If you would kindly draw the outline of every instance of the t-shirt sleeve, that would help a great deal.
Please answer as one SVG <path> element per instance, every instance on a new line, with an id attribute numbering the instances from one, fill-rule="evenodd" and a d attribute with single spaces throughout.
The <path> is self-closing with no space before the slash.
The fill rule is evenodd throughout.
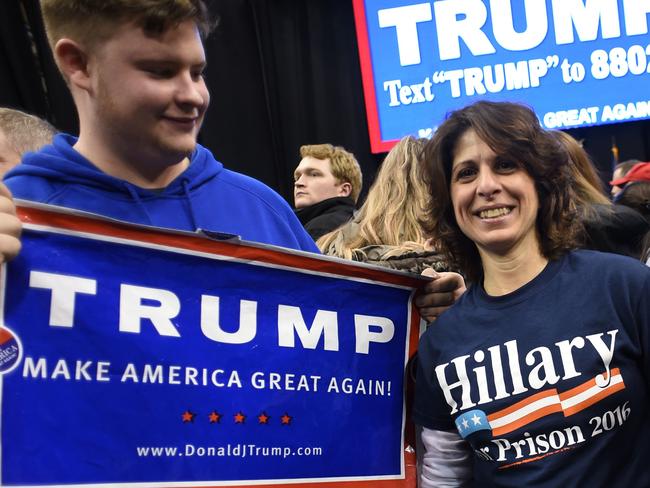
<path id="1" fill-rule="evenodd" d="M 450 407 L 445 401 L 435 375 L 435 358 L 430 345 L 430 334 L 426 333 L 421 338 L 418 351 L 418 363 L 413 411 L 413 419 L 416 424 L 434 430 L 457 430 L 450 413 Z M 435 323 L 433 327 L 440 325 Z"/>
<path id="2" fill-rule="evenodd" d="M 646 384 L 650 390 L 650 273 L 648 273 L 644 283 L 643 289 L 637 305 L 636 316 L 637 321 L 638 321 L 639 333 L 642 343 L 643 359 Z"/>

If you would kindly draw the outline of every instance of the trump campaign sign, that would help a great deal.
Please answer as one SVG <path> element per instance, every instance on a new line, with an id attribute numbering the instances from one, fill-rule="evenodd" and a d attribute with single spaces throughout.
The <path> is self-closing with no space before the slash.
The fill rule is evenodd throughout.
<path id="1" fill-rule="evenodd" d="M 650 117 L 650 99 L 647 88 L 650 81 L 650 39 L 648 35 L 649 2 L 645 0 L 439 0 L 429 1 L 407 0 L 353 0 L 370 138 L 373 152 L 388 151 L 397 140 L 406 135 L 429 137 L 447 113 L 481 99 L 522 102 L 533 107 L 545 128 L 554 129 L 605 124 Z"/>
<path id="2" fill-rule="evenodd" d="M 281 486 L 414 487 L 412 458 L 405 448 L 404 366 L 417 343 L 419 318 L 411 305 L 414 292 L 422 278 L 317 255 L 274 247 L 138 226 L 25 203 L 18 208 L 24 227 L 21 254 L 2 269 L 2 326 L 0 330 L 1 486 L 167 487 L 178 486 Z"/>

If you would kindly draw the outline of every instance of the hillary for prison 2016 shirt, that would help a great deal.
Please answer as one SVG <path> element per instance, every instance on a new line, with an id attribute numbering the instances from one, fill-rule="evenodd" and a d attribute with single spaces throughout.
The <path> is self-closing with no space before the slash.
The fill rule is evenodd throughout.
<path id="1" fill-rule="evenodd" d="M 474 486 L 551 487 L 650 487 L 650 268 L 630 258 L 591 251 L 573 251 L 557 261 L 551 261 L 535 279 L 513 293 L 498 297 L 488 296 L 480 285 L 474 286 L 448 311 L 429 327 L 420 342 L 414 421 L 428 429 L 457 431 L 474 449 Z"/>

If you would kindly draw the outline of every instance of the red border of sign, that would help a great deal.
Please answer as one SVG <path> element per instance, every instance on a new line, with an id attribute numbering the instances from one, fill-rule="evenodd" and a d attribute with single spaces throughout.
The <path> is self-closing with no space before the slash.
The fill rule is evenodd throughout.
<path id="1" fill-rule="evenodd" d="M 211 254 L 220 255 L 246 260 L 252 260 L 275 265 L 286 266 L 312 271 L 356 278 L 373 280 L 395 285 L 416 288 L 422 284 L 422 279 L 400 273 L 391 273 L 377 267 L 364 265 L 348 261 L 338 260 L 312 253 L 260 245 L 244 241 L 235 243 L 210 239 L 202 235 L 159 228 L 141 226 L 124 222 L 58 211 L 53 206 L 50 210 L 33 206 L 27 207 L 18 205 L 17 214 L 24 223 L 49 226 L 64 229 L 138 241 Z"/>
<path id="2" fill-rule="evenodd" d="M 377 107 L 377 101 L 372 63 L 367 25 L 367 20 L 365 6 L 365 0 L 353 0 L 353 6 L 360 62 L 367 119 L 371 150 L 374 153 L 388 152 L 399 140 L 389 140 L 385 141 L 381 139 L 380 125 Z"/>
<path id="3" fill-rule="evenodd" d="M 148 243 L 211 254 L 284 266 L 290 266 L 306 270 L 377 281 L 399 286 L 406 286 L 416 288 L 424 282 L 421 278 L 413 277 L 400 273 L 393 273 L 358 263 L 338 261 L 311 253 L 267 247 L 245 242 L 237 243 L 213 240 L 201 235 L 157 228 L 151 228 L 99 217 L 82 215 L 54 207 L 46 209 L 35 206 L 22 206 L 18 204 L 17 215 L 23 223 Z M 416 486 L 416 464 L 415 453 L 404 449 L 404 478 L 387 480 L 332 481 L 289 482 L 285 483 L 235 485 L 238 488 L 412 488 Z M 413 307 L 410 322 L 410 335 L 408 339 L 409 358 L 417 351 L 420 317 Z M 192 488 L 218 488 L 232 485 L 193 485 Z M 165 488 L 176 488 L 171 484 L 165 483 Z"/>

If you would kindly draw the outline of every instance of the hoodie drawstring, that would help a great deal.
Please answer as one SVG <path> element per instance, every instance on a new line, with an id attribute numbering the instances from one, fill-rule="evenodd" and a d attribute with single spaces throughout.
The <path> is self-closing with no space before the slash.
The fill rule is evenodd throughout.
<path id="1" fill-rule="evenodd" d="M 184 200 L 187 204 L 192 225 L 196 232 L 199 228 L 197 223 L 195 211 L 192 203 L 192 199 L 190 198 L 189 189 L 189 179 L 183 178 L 181 182 L 184 193 L 185 198 Z"/>
<path id="2" fill-rule="evenodd" d="M 195 231 L 199 229 L 194 208 L 190 196 L 189 183 L 189 179 L 182 179 L 181 182 L 184 195 L 184 201 L 187 207 L 191 225 Z M 125 181 L 124 186 L 134 201 L 144 214 L 150 225 L 154 225 L 151 216 L 135 188 Z"/>
<path id="3" fill-rule="evenodd" d="M 134 201 L 137 205 L 142 211 L 147 219 L 149 224 L 153 226 L 153 221 L 151 217 L 144 204 L 140 198 L 137 191 L 128 183 L 124 181 L 124 186 L 131 196 Z"/>

